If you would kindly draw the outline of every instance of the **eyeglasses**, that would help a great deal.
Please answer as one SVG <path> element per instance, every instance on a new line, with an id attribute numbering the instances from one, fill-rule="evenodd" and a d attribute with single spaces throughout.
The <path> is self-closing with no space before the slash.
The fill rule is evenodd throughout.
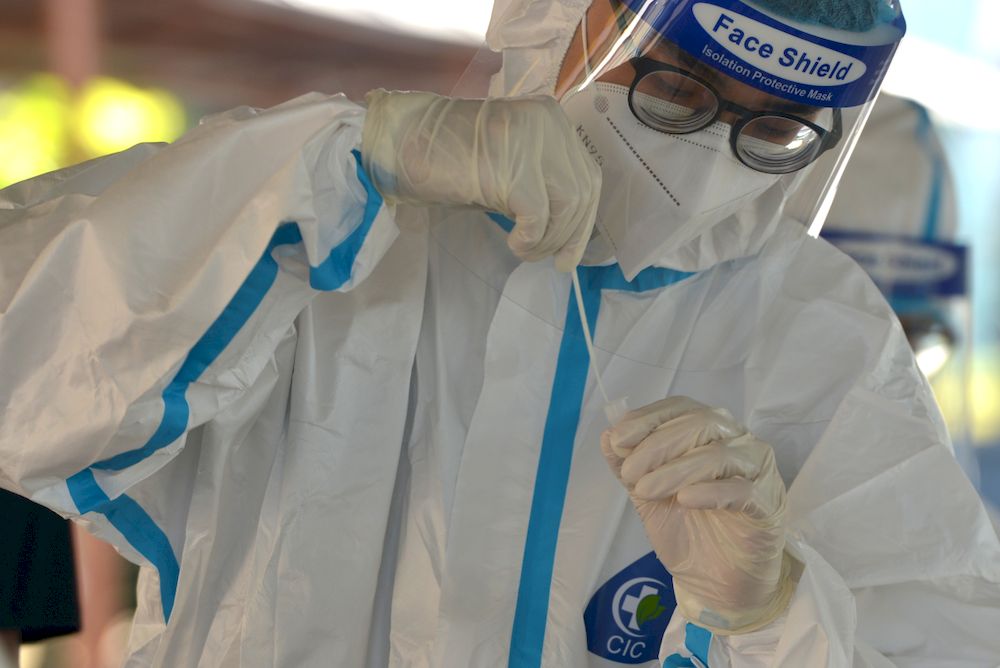
<path id="1" fill-rule="evenodd" d="M 656 130 L 670 134 L 686 134 L 701 130 L 715 123 L 725 111 L 735 114 L 738 118 L 730 133 L 730 143 L 733 153 L 743 164 L 757 171 L 774 174 L 785 174 L 801 170 L 838 143 L 842 135 L 842 122 L 840 109 L 823 110 L 832 115 L 831 129 L 826 129 L 811 120 L 791 114 L 773 111 L 754 111 L 722 98 L 711 84 L 688 71 L 646 57 L 637 57 L 630 60 L 637 73 L 630 87 L 628 99 L 630 109 L 639 121 Z"/>

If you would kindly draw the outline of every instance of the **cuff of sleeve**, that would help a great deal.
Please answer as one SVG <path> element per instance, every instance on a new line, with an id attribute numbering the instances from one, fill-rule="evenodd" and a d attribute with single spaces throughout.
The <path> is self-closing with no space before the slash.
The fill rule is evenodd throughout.
<path id="1" fill-rule="evenodd" d="M 779 585 L 771 599 L 762 606 L 752 609 L 741 609 L 726 611 L 715 611 L 695 605 L 684 594 L 682 585 L 675 583 L 679 612 L 699 626 L 704 628 L 719 636 L 739 635 L 753 632 L 767 626 L 784 613 L 795 591 L 798 578 L 802 570 L 802 565 L 785 550 L 782 555 L 782 561 Z"/>
<path id="2" fill-rule="evenodd" d="M 407 168 L 400 162 L 400 152 L 406 150 L 406 143 L 412 141 L 411 134 L 425 121 L 429 110 L 441 97 L 433 93 L 417 92 L 392 92 L 376 88 L 365 95 L 367 109 L 362 130 L 361 153 L 365 171 L 369 174 L 375 187 L 389 205 L 403 203 L 418 204 L 419 202 L 413 195 Z M 411 148 L 414 155 L 419 152 Z"/>
<path id="3" fill-rule="evenodd" d="M 794 589 L 786 609 L 766 625 L 744 633 L 713 636 L 709 656 L 711 668 L 782 666 L 852 666 L 857 620 L 854 596 L 841 577 L 821 556 L 792 531 L 788 537 L 785 549 L 796 564 L 802 564 L 801 572 L 793 571 Z M 685 626 L 688 622 L 678 609 L 665 634 L 661 648 L 661 658 L 684 652 Z"/>

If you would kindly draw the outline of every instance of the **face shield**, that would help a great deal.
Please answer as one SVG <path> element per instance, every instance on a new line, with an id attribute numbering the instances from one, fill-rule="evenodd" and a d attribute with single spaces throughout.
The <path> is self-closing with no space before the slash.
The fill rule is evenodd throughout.
<path id="1" fill-rule="evenodd" d="M 809 217 L 813 233 L 818 231 L 841 173 L 905 26 L 898 7 L 861 32 L 801 23 L 738 0 L 717 0 L 713 3 L 684 0 L 595 0 L 581 16 L 558 67 L 548 58 L 517 48 L 494 83 L 493 91 L 515 96 L 541 81 L 550 84 L 589 151 L 602 168 L 603 182 L 596 238 L 589 249 L 584 263 L 598 263 L 615 258 L 628 279 L 721 224 L 744 234 L 775 222 L 787 198 L 807 177 L 823 184 Z M 723 259 L 711 253 L 688 264 L 673 262 L 673 267 L 692 271 Z"/>

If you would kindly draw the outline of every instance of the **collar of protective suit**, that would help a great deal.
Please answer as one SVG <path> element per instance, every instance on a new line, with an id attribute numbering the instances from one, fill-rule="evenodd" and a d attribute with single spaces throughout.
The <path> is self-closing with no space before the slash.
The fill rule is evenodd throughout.
<path id="1" fill-rule="evenodd" d="M 573 33 L 591 2 L 587 0 L 496 0 L 487 34 L 487 43 L 491 50 L 502 52 L 503 62 L 500 71 L 491 79 L 490 94 L 496 96 L 513 95 L 552 94 L 561 65 Z M 728 260 L 757 254 L 772 234 L 780 219 L 788 184 L 787 177 L 775 184 L 738 213 L 712 225 L 699 228 L 693 237 L 664 248 L 647 264 L 685 271 L 699 271 Z M 595 234 L 583 259 L 583 264 L 603 264 L 615 260 L 610 245 L 600 234 Z M 649 237 L 649 243 L 657 244 L 657 230 L 643 230 Z M 644 267 L 638 267 L 626 273 L 626 278 L 630 280 Z"/>

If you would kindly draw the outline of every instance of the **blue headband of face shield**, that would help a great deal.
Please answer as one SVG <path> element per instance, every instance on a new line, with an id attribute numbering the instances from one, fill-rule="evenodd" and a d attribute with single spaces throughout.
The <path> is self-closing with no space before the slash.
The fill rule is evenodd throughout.
<path id="1" fill-rule="evenodd" d="M 774 96 L 815 107 L 847 108 L 862 105 L 875 96 L 897 46 L 905 31 L 905 21 L 897 6 L 888 5 L 885 0 L 765 0 L 757 5 L 772 5 L 784 16 L 792 10 L 779 11 L 779 7 L 800 8 L 793 18 L 782 18 L 739 0 L 621 0 L 627 10 L 622 21 L 628 31 L 649 33 L 674 43 L 699 60 L 728 76 Z M 857 12 L 844 14 L 828 9 L 835 4 L 889 7 L 880 11 L 871 19 L 872 27 L 865 31 L 850 31 L 823 25 L 821 21 L 842 25 L 862 22 Z M 813 21 L 811 25 L 796 20 L 800 17 Z"/>

